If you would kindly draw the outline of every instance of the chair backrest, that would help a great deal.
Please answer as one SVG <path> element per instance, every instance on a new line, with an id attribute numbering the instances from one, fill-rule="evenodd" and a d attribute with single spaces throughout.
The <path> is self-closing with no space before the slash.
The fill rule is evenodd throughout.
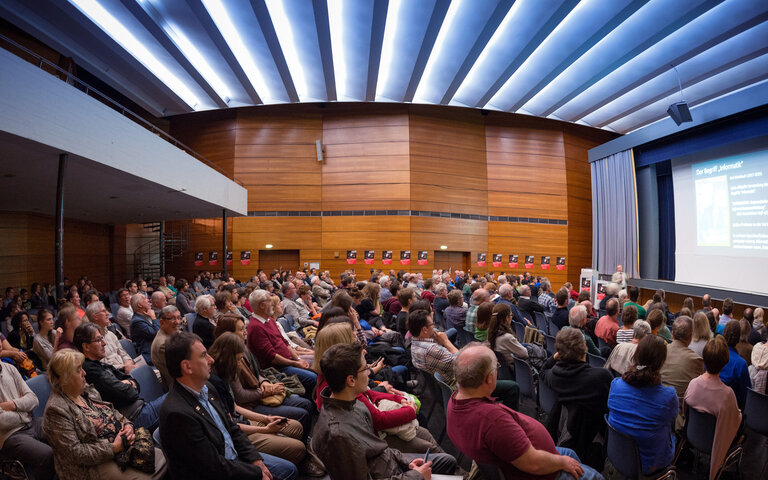
<path id="1" fill-rule="evenodd" d="M 605 347 L 610 348 L 606 341 L 602 338 L 601 337 L 597 337 L 598 339 L 598 348 L 602 350 Z"/>
<path id="2" fill-rule="evenodd" d="M 448 385 L 439 373 L 435 371 L 434 376 L 438 386 L 439 386 L 443 402 L 443 406 L 447 414 L 447 409 L 451 396 L 453 392 L 452 388 Z"/>
<path id="3" fill-rule="evenodd" d="M 746 403 L 744 411 L 744 417 L 746 426 L 752 430 L 764 436 L 768 436 L 768 415 L 765 414 L 768 412 L 768 396 L 758 393 L 752 389 L 748 389 Z"/>
<path id="4" fill-rule="evenodd" d="M 527 311 L 520 310 L 520 312 L 524 318 L 531 322 L 532 324 L 536 324 L 535 323 L 534 319 L 531 313 Z"/>
<path id="5" fill-rule="evenodd" d="M 518 322 L 512 322 L 514 327 L 516 337 L 517 337 L 518 341 L 522 342 L 525 337 L 525 326 L 522 324 Z"/>
<path id="6" fill-rule="evenodd" d="M 423 370 L 420 370 L 425 382 L 425 386 L 429 391 L 433 401 L 439 404 L 442 404 L 443 398 L 439 385 L 433 374 L 427 372 Z"/>
<path id="7" fill-rule="evenodd" d="M 599 368 L 603 368 L 605 365 L 606 361 L 603 357 L 587 353 L 588 361 L 589 364 L 593 367 Z"/>
<path id="8" fill-rule="evenodd" d="M 434 322 L 444 331 L 448 329 L 446 323 L 446 321 L 444 317 L 443 312 L 438 310 L 434 310 Z"/>
<path id="9" fill-rule="evenodd" d="M 543 312 L 534 312 L 535 320 L 536 327 L 540 330 L 544 332 L 544 334 L 550 334 L 547 319 Z"/>
<path id="10" fill-rule="evenodd" d="M 551 356 L 556 352 L 555 343 L 556 340 L 554 336 L 550 335 L 545 335 L 545 341 L 546 349 L 547 353 Z"/>
<path id="11" fill-rule="evenodd" d="M 710 455 L 714 439 L 716 422 L 717 420 L 715 416 L 704 412 L 699 411 L 688 405 L 687 410 L 685 430 L 685 434 L 688 441 L 696 450 Z"/>
<path id="12" fill-rule="evenodd" d="M 162 449 L 160 433 L 160 430 L 158 426 L 153 433 L 153 439 L 155 443 L 158 447 Z"/>
<path id="13" fill-rule="evenodd" d="M 504 480 L 504 475 L 496 465 L 476 462 L 480 471 L 482 475 L 485 480 Z"/>
<path id="14" fill-rule="evenodd" d="M 110 303 L 110 307 L 112 318 L 116 319 L 119 308 L 119 303 L 115 302 L 114 303 Z"/>
<path id="15" fill-rule="evenodd" d="M 514 357 L 515 371 L 515 380 L 519 387 L 521 395 L 526 396 L 535 400 L 536 398 L 533 374 L 530 365 L 523 360 Z"/>
<path id="16" fill-rule="evenodd" d="M 184 317 L 186 319 L 187 323 L 187 330 L 188 332 L 192 332 L 193 324 L 196 317 L 196 313 L 192 312 L 185 314 Z"/>
<path id="17" fill-rule="evenodd" d="M 294 320 L 292 315 L 291 315 L 286 314 L 281 317 L 278 320 L 286 333 L 290 332 L 294 330 L 293 325 L 293 320 Z"/>
<path id="18" fill-rule="evenodd" d="M 120 342 L 121 346 L 132 359 L 136 358 L 138 355 L 132 342 L 126 339 L 121 339 Z"/>
<path id="19" fill-rule="evenodd" d="M 140 388 L 140 397 L 146 402 L 150 402 L 158 398 L 163 395 L 163 384 L 157 377 L 152 367 L 148 365 L 143 365 L 131 371 L 130 375 L 136 380 Z"/>
<path id="20" fill-rule="evenodd" d="M 547 413 L 547 414 L 551 414 L 553 408 L 556 402 L 556 394 L 551 388 L 547 386 L 545 382 L 540 379 L 538 386 L 539 404 L 543 411 Z"/>
<path id="21" fill-rule="evenodd" d="M 32 412 L 33 417 L 42 417 L 44 413 L 47 402 L 51 392 L 51 386 L 48 380 L 47 375 L 43 373 L 29 379 L 26 383 L 36 396 L 38 400 L 38 405 Z"/>
<path id="22" fill-rule="evenodd" d="M 499 352 L 494 351 L 498 362 L 500 366 L 498 372 L 498 379 L 507 380 L 514 380 L 515 378 L 512 370 L 503 354 Z"/>
<path id="23" fill-rule="evenodd" d="M 619 473 L 625 477 L 631 479 L 638 478 L 641 471 L 641 466 L 638 447 L 634 438 L 618 431 L 608 423 L 608 415 L 605 415 L 605 419 L 608 429 L 606 444 L 606 451 L 607 457 Z"/>
<path id="24" fill-rule="evenodd" d="M 551 317 L 548 317 L 547 320 L 548 332 L 550 336 L 556 337 L 557 333 L 559 332 L 559 328 L 558 327 L 553 321 Z"/>

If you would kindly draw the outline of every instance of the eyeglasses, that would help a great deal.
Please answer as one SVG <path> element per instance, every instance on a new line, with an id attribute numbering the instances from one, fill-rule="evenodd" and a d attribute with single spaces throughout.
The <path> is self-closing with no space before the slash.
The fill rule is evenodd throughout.
<path id="1" fill-rule="evenodd" d="M 366 371 L 369 376 L 373 375 L 373 370 L 369 367 L 366 366 L 360 370 L 358 370 L 357 374 L 359 374 Z"/>
<path id="2" fill-rule="evenodd" d="M 98 336 L 93 340 L 88 343 L 105 343 L 105 339 L 101 336 Z"/>

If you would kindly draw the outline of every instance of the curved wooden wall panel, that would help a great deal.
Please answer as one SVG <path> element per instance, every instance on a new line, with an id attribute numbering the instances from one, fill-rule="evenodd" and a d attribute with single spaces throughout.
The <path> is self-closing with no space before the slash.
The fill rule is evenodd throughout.
<path id="1" fill-rule="evenodd" d="M 591 198 L 587 149 L 614 138 L 610 133 L 543 119 L 460 108 L 397 104 L 301 104 L 238 109 L 214 115 L 210 133 L 194 114 L 173 119 L 173 134 L 204 155 L 219 159 L 230 147 L 233 162 L 220 161 L 220 166 L 231 165 L 232 175 L 249 189 L 249 210 L 260 216 L 235 218 L 230 222 L 230 249 L 234 252 L 233 273 L 241 280 L 253 275 L 259 267 L 258 252 L 269 242 L 275 249 L 300 250 L 300 267 L 316 262 L 336 275 L 350 267 L 362 278 L 367 278 L 370 267 L 431 273 L 441 245 L 448 246 L 443 258 L 463 258 L 460 252 L 468 253 L 472 272 L 523 272 L 524 255 L 536 255 L 534 273 L 549 276 L 555 286 L 577 278 L 581 268 L 591 266 Z M 193 252 L 221 249 L 221 221 L 205 221 L 206 228 L 195 228 L 189 252 L 167 269 L 189 275 L 194 273 Z M 251 250 L 251 266 L 240 266 L 239 250 Z M 411 250 L 411 265 L 400 266 L 399 250 Z M 370 266 L 363 263 L 363 251 L 375 249 L 375 263 Z M 381 265 L 382 250 L 393 250 L 392 266 Z M 322 139 L 325 161 L 317 162 L 315 142 Z M 346 250 L 358 250 L 357 264 L 346 264 Z M 519 269 L 508 268 L 509 254 L 519 254 Z M 566 256 L 566 270 L 555 270 L 556 256 Z M 428 251 L 427 265 L 417 265 L 418 250 Z M 549 271 L 539 267 L 542 254 L 552 257 Z M 493 253 L 503 254 L 502 268 L 492 267 Z M 476 266 L 477 253 L 486 253 L 486 267 Z"/>

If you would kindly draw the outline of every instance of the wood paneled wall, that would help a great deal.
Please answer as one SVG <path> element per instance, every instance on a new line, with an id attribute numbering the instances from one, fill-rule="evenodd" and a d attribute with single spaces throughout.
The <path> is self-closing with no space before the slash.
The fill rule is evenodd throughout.
<path id="1" fill-rule="evenodd" d="M 370 104 L 325 104 L 317 105 L 286 105 L 238 109 L 197 122 L 198 113 L 174 119 L 173 135 L 204 155 L 211 155 L 249 190 L 249 211 L 280 211 L 413 210 L 492 216 L 533 218 L 529 223 L 420 216 L 274 216 L 234 218 L 231 222 L 229 248 L 235 252 L 232 270 L 237 278 L 246 279 L 259 269 L 258 252 L 267 242 L 277 249 L 299 249 L 301 266 L 317 261 L 336 276 L 348 267 L 356 270 L 359 278 L 367 278 L 370 266 L 363 264 L 363 250 L 374 249 L 377 257 L 373 267 L 431 273 L 441 244 L 453 252 L 470 252 L 472 272 L 509 271 L 507 255 L 519 254 L 519 267 L 514 272 L 523 272 L 524 255 L 536 255 L 534 273 L 549 276 L 555 286 L 577 280 L 580 269 L 591 265 L 591 198 L 587 149 L 613 138 L 609 133 L 532 117 L 439 106 Z M 221 220 L 194 222 L 190 252 L 167 269 L 189 276 L 199 269 L 215 270 L 207 265 L 207 251 L 221 251 Z M 239 250 L 251 250 L 251 266 L 239 265 Z M 399 250 L 411 250 L 411 266 L 399 265 Z M 346 249 L 358 250 L 358 263 L 352 266 L 346 264 Z M 393 266 L 381 265 L 381 251 L 393 250 Z M 205 251 L 204 267 L 193 267 L 193 252 Z M 315 141 L 322 138 L 325 161 L 317 162 Z M 492 268 L 492 253 L 504 254 L 502 268 Z M 428 264 L 417 265 L 417 251 L 428 250 Z M 555 270 L 556 256 L 566 256 L 566 271 Z M 540 256 L 551 255 L 551 269 L 540 269 Z M 476 266 L 477 253 L 487 253 L 486 267 Z M 233 150 L 231 164 L 223 158 L 230 145 Z M 548 220 L 568 221 L 553 225 Z"/>
<path id="2" fill-rule="evenodd" d="M 54 237 L 54 217 L 24 213 L 12 213 L 2 212 L 0 216 L 0 287 L 12 286 L 29 289 L 33 282 L 54 284 L 55 280 Z M 125 255 L 125 228 L 84 222 L 64 221 L 64 275 L 74 283 L 81 275 L 87 275 L 98 289 L 109 290 L 127 275 L 128 268 Z"/>

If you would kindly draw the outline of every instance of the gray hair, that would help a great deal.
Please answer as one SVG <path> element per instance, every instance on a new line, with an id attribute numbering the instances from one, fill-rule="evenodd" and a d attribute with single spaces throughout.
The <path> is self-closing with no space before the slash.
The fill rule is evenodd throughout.
<path id="1" fill-rule="evenodd" d="M 587 347 L 584 335 L 581 331 L 575 328 L 564 328 L 557 333 L 555 344 L 556 351 L 559 355 L 559 359 L 568 362 L 572 362 L 581 360 L 587 352 Z"/>
<path id="2" fill-rule="evenodd" d="M 587 311 L 585 306 L 580 304 L 574 306 L 569 312 L 569 326 L 576 328 L 581 328 L 582 325 L 587 316 Z"/>
<path id="3" fill-rule="evenodd" d="M 607 296 L 608 295 L 609 295 L 613 296 L 618 294 L 619 289 L 619 285 L 615 283 L 609 283 L 605 288 Z"/>
<path id="4" fill-rule="evenodd" d="M 179 312 L 179 310 L 176 306 L 172 305 L 168 305 L 164 307 L 163 307 L 160 313 L 160 318 L 164 320 L 166 316 L 169 316 L 177 312 Z"/>
<path id="5" fill-rule="evenodd" d="M 531 295 L 531 291 L 529 286 L 527 285 L 523 285 L 519 287 L 519 292 L 520 296 L 522 296 L 527 297 Z"/>
<path id="6" fill-rule="evenodd" d="M 255 310 L 254 305 L 261 303 L 265 301 L 269 301 L 271 296 L 266 290 L 257 289 L 250 293 L 248 300 L 251 308 Z"/>
<path id="7" fill-rule="evenodd" d="M 379 284 L 382 288 L 386 288 L 385 286 L 389 281 L 390 283 L 390 277 L 387 275 L 383 275 L 383 276 L 379 278 L 378 282 Z"/>
<path id="8" fill-rule="evenodd" d="M 541 282 L 541 288 L 545 291 L 550 291 L 551 289 L 551 285 L 549 281 L 545 279 L 544 278 Z"/>
<path id="9" fill-rule="evenodd" d="M 158 290 L 158 291 L 153 292 L 150 298 L 154 303 L 155 299 L 160 299 L 165 297 L 165 294 L 162 292 Z"/>
<path id="10" fill-rule="evenodd" d="M 638 319 L 634 322 L 633 327 L 633 339 L 640 340 L 652 332 L 650 325 L 647 321 Z"/>
<path id="11" fill-rule="evenodd" d="M 198 314 L 211 307 L 210 306 L 214 304 L 214 300 L 212 299 L 210 295 L 202 295 L 197 297 L 195 301 L 194 310 Z"/>
<path id="12" fill-rule="evenodd" d="M 436 287 L 434 289 L 435 294 L 440 294 L 444 291 L 447 291 L 447 285 L 443 283 L 438 283 Z"/>
<path id="13" fill-rule="evenodd" d="M 512 296 L 513 294 L 514 288 L 511 284 L 507 283 L 503 283 L 505 284 L 500 285 L 498 290 L 498 294 L 503 298 L 508 298 Z"/>
<path id="14" fill-rule="evenodd" d="M 139 303 L 142 299 L 146 299 L 146 298 L 142 293 L 138 293 L 133 295 L 130 299 L 130 303 L 131 309 L 135 312 L 137 311 Z"/>
<path id="15" fill-rule="evenodd" d="M 104 303 L 100 301 L 95 301 L 97 302 L 93 302 L 86 307 L 85 312 L 88 320 L 92 320 L 93 316 L 94 316 L 103 308 L 105 308 Z"/>

